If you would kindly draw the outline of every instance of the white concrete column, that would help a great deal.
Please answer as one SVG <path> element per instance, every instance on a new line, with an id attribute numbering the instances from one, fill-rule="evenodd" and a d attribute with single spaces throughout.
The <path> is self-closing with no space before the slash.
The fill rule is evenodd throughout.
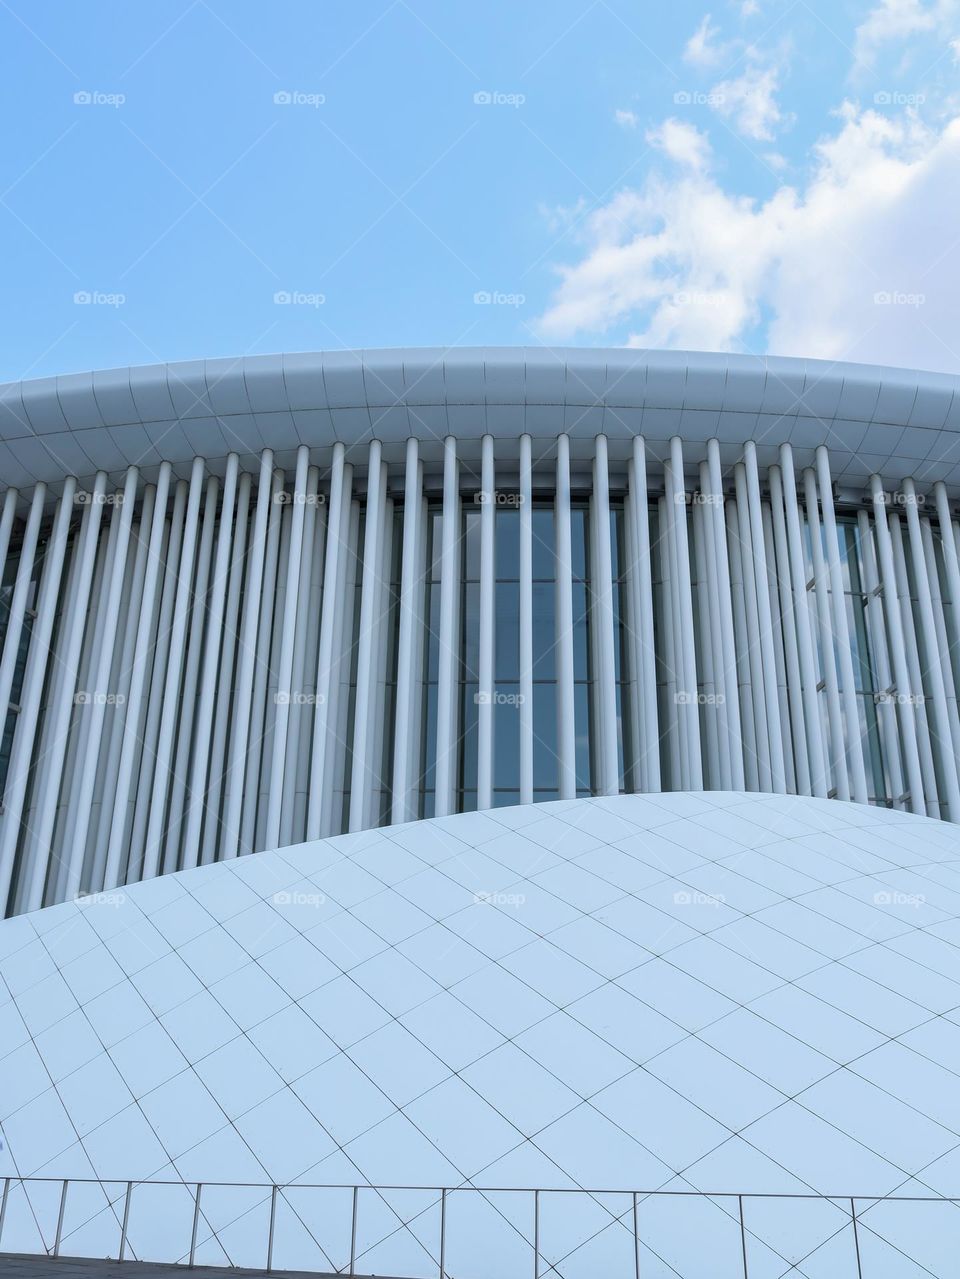
<path id="1" fill-rule="evenodd" d="M 210 760 L 210 742 L 217 689 L 217 676 L 221 655 L 220 649 L 233 528 L 233 518 L 239 467 L 239 456 L 232 452 L 227 458 L 212 580 L 207 600 L 207 620 L 202 669 L 199 685 L 199 702 L 194 723 L 192 761 L 181 853 L 181 868 L 188 869 L 198 865 L 201 833 L 206 805 L 207 778 L 212 766 L 219 775 L 221 761 Z M 228 707 L 225 703 L 220 709 L 221 716 L 228 716 Z M 217 817 L 215 813 L 208 815 L 208 821 L 215 822 Z"/>
<path id="2" fill-rule="evenodd" d="M 106 878 L 111 831 L 114 821 L 125 818 L 128 808 L 126 800 L 130 793 L 131 777 L 123 777 L 123 790 L 119 786 L 123 746 L 129 721 L 138 721 L 142 707 L 142 687 L 137 690 L 137 707 L 132 704 L 133 682 L 136 667 L 137 643 L 142 625 L 148 630 L 153 618 L 153 596 L 145 602 L 144 591 L 148 571 L 153 568 L 155 581 L 156 569 L 162 561 L 163 522 L 161 521 L 157 563 L 148 565 L 158 494 L 155 485 L 145 485 L 139 520 L 134 537 L 136 548 L 125 613 L 124 637 L 118 661 L 119 669 L 118 690 L 124 701 L 117 708 L 109 739 L 108 756 L 100 797 L 98 820 L 94 834 L 92 888 L 97 891 L 115 887 L 118 881 L 114 869 L 112 881 L 108 884 Z"/>
<path id="3" fill-rule="evenodd" d="M 197 706 L 201 656 L 206 618 L 206 602 L 212 564 L 220 484 L 218 476 L 212 475 L 207 478 L 190 605 L 185 663 L 179 694 L 181 709 L 177 731 L 175 753 L 168 786 L 168 809 L 165 840 L 161 863 L 161 873 L 168 873 L 182 868 L 184 814 L 186 805 L 194 722 Z"/>
<path id="4" fill-rule="evenodd" d="M 560 433 L 557 444 L 555 515 L 556 554 L 555 560 L 557 667 L 558 770 L 558 792 L 561 798 L 567 799 L 576 797 L 576 753 L 572 581 L 571 508 L 570 481 L 569 436 Z"/>
<path id="5" fill-rule="evenodd" d="M 166 505 L 170 490 L 170 462 L 161 462 L 157 482 L 147 547 L 147 560 L 139 609 L 141 622 L 138 626 L 130 678 L 115 788 L 116 803 L 112 809 L 104 872 L 104 889 L 111 889 L 120 883 L 121 859 L 125 850 L 128 823 L 131 811 L 134 762 L 141 744 L 142 725 L 146 708 L 147 677 L 151 656 L 153 636 L 153 619 L 164 556 L 164 544 L 166 532 Z"/>
<path id="6" fill-rule="evenodd" d="M 638 628 L 635 639 L 641 718 L 640 734 L 642 745 L 640 763 L 643 791 L 658 792 L 661 788 L 656 658 L 654 634 L 653 601 L 653 570 L 650 542 L 649 501 L 646 468 L 645 443 L 642 436 L 634 436 L 629 481 L 636 556 L 634 567 L 634 583 Z"/>
<path id="7" fill-rule="evenodd" d="M 117 535 L 110 561 L 105 567 L 107 587 L 104 628 L 94 667 L 81 750 L 79 791 L 74 824 L 68 835 L 69 849 L 65 891 L 68 898 L 75 897 L 81 888 L 87 842 L 92 812 L 92 803 L 100 752 L 107 697 L 116 691 L 110 689 L 109 682 L 120 611 L 120 603 L 139 476 L 136 467 L 130 466 L 127 471 L 120 505 L 114 507 L 112 519 L 117 522 Z"/>
<path id="8" fill-rule="evenodd" d="M 204 461 L 198 456 L 193 461 L 181 549 L 179 574 L 170 633 L 169 656 L 164 684 L 160 726 L 154 770 L 151 800 L 145 840 L 142 879 L 150 878 L 158 874 L 166 826 L 166 813 L 177 722 L 179 714 L 179 690 L 185 663 L 185 650 L 194 574 L 194 564 L 201 497 L 204 485 Z"/>
<path id="9" fill-rule="evenodd" d="M 827 552 L 830 582 L 830 598 L 839 657 L 839 666 L 844 713 L 848 727 L 848 755 L 852 796 L 856 802 L 864 803 L 869 802 L 862 741 L 859 729 L 860 719 L 853 665 L 851 644 L 840 560 L 838 533 L 834 511 L 828 450 L 820 445 L 816 451 L 816 465 Z"/>
<path id="10" fill-rule="evenodd" d="M 65 779 L 63 767 L 73 710 L 76 679 L 86 626 L 86 618 L 107 483 L 106 472 L 97 472 L 90 500 L 90 512 L 78 550 L 79 560 L 76 585 L 76 596 L 71 613 L 64 623 L 65 648 L 58 655 L 65 673 L 61 693 L 47 712 L 51 728 L 48 753 L 37 781 L 40 799 L 35 818 L 35 855 L 45 862 L 53 853 L 53 835 L 61 789 Z"/>
<path id="11" fill-rule="evenodd" d="M 339 588 L 345 551 L 342 529 L 345 509 L 349 510 L 351 498 L 352 469 L 345 466 L 345 452 L 343 443 L 334 444 L 331 464 L 320 622 L 320 633 L 317 660 L 316 695 L 307 818 L 306 839 L 311 840 L 319 838 L 323 829 L 323 801 L 327 743 L 330 736 L 330 707 L 335 638 L 338 630 L 337 624 L 344 608 L 344 601 Z"/>
<path id="12" fill-rule="evenodd" d="M 597 689 L 599 716 L 600 789 L 605 796 L 619 794 L 619 761 L 612 567 L 610 527 L 609 481 L 607 439 L 602 433 L 595 438 L 594 491 L 596 539 L 596 579 L 594 583 L 594 597 L 598 611 Z"/>
<path id="13" fill-rule="evenodd" d="M 703 678 L 704 706 L 702 739 L 703 777 L 704 786 L 713 789 L 728 789 L 723 785 L 720 761 L 725 752 L 720 749 L 720 729 L 718 713 L 721 704 L 717 698 L 715 661 L 716 643 L 711 626 L 710 591 L 707 573 L 707 560 L 704 503 L 697 499 L 692 506 L 693 554 L 695 573 L 693 585 L 700 603 L 696 616 L 699 636 Z"/>
<path id="14" fill-rule="evenodd" d="M 35 487 L 21 547 L 7 618 L 0 669 L 0 736 L 3 732 L 7 718 L 25 616 L 36 558 L 36 549 L 47 489 L 45 483 L 39 482 Z M 4 559 L 0 557 L 0 578 L 3 572 Z"/>
<path id="15" fill-rule="evenodd" d="M 795 783 L 797 794 L 812 795 L 808 739 L 809 727 L 806 723 L 803 680 L 801 673 L 800 648 L 801 640 L 800 633 L 806 618 L 794 598 L 784 508 L 784 498 L 780 467 L 773 465 L 768 470 L 775 564 L 788 696 Z"/>
<path id="16" fill-rule="evenodd" d="M 782 728 L 780 712 L 773 630 L 773 622 L 769 591 L 769 572 L 767 563 L 755 442 L 751 440 L 744 444 L 744 457 L 747 503 L 752 552 L 752 565 L 755 579 L 759 631 L 758 636 L 763 674 L 763 696 L 770 761 L 771 789 L 776 793 L 786 793 L 786 787 Z"/>
<path id="17" fill-rule="evenodd" d="M 129 819 L 129 832 L 125 872 L 121 861 L 120 882 L 134 882 L 141 877 L 163 707 L 162 689 L 165 683 L 170 647 L 170 640 L 180 565 L 180 555 L 185 527 L 189 485 L 185 480 L 176 482 L 168 532 L 164 529 L 162 579 L 162 588 L 158 592 L 158 606 L 149 631 L 146 681 L 150 693 L 144 697 L 142 714 L 135 734 L 132 776 L 136 778 L 134 800 Z"/>
<path id="18" fill-rule="evenodd" d="M 444 816 L 455 811 L 459 746 L 457 728 L 459 722 L 460 666 L 459 623 L 460 601 L 460 523 L 459 470 L 455 436 L 444 438 L 444 455 L 440 619 L 435 782 L 435 815 Z"/>
<path id="19" fill-rule="evenodd" d="M 740 565 L 743 588 L 746 647 L 745 662 L 749 670 L 749 689 L 754 731 L 759 789 L 764 792 L 773 791 L 773 774 L 771 766 L 769 727 L 766 709 L 766 680 L 759 637 L 761 627 L 757 594 L 757 577 L 754 570 L 755 554 L 749 516 L 749 505 L 745 465 L 739 462 L 734 469 Z"/>
<path id="20" fill-rule="evenodd" d="M 391 820 L 394 824 L 413 820 L 417 814 L 414 784 L 417 775 L 416 760 L 411 757 L 410 744 L 413 720 L 419 718 L 419 682 L 415 680 L 416 646 L 423 638 L 418 626 L 423 592 L 423 580 L 420 571 L 420 548 L 422 492 L 422 468 L 419 458 L 419 445 L 416 437 L 409 437 L 406 446 L 398 653 Z"/>
<path id="21" fill-rule="evenodd" d="M 477 716 L 477 806 L 480 811 L 493 807 L 493 743 L 495 635 L 494 621 L 495 609 L 495 532 L 496 510 L 494 444 L 493 435 L 485 434 L 481 440 L 480 575 Z"/>
<path id="22" fill-rule="evenodd" d="M 532 527 L 533 523 L 532 490 L 532 444 L 530 435 L 525 433 L 520 436 L 519 583 L 519 727 L 520 803 L 533 803 L 534 738 L 533 635 Z"/>
<path id="23" fill-rule="evenodd" d="M 8 487 L 5 492 L 3 506 L 0 515 L 0 573 L 2 573 L 7 559 L 12 530 L 14 524 L 19 493 L 16 488 Z"/>
<path id="24" fill-rule="evenodd" d="M 791 446 L 783 443 L 779 451 L 788 557 L 804 712 L 805 739 L 808 751 L 811 793 L 818 797 L 826 797 L 829 789 L 829 767 L 825 757 L 817 687 L 818 683 L 811 614 L 805 567 L 795 471 Z"/>
<path id="25" fill-rule="evenodd" d="M 217 712 L 214 718 L 214 731 L 209 782 L 206 802 L 209 816 L 204 824 L 201 863 L 208 864 L 216 860 L 224 814 L 224 786 L 228 776 L 229 743 L 237 733 L 236 710 L 239 703 L 239 693 L 234 680 L 236 652 L 239 630 L 240 597 L 243 584 L 243 570 L 247 547 L 247 535 L 252 477 L 251 472 L 244 472 L 240 477 L 237 493 L 235 534 L 232 543 L 228 590 L 223 629 L 223 640 L 218 671 Z"/>
<path id="26" fill-rule="evenodd" d="M 937 641 L 931 589 L 925 560 L 915 487 L 912 478 L 903 481 L 908 530 L 920 620 L 919 635 L 926 675 L 931 689 L 932 713 L 935 752 L 940 762 L 940 780 L 946 819 L 955 822 L 960 821 L 960 787 L 958 783 L 957 764 L 948 711 L 945 684 Z"/>
<path id="27" fill-rule="evenodd" d="M 4 810 L 0 822 L 0 918 L 7 908 L 13 870 L 21 831 L 21 822 L 41 707 L 43 687 L 52 658 L 51 641 L 56 616 L 71 521 L 74 512 L 75 478 L 66 477 L 44 557 L 37 608 L 26 665 L 21 696 L 21 710 L 16 722 L 4 792 Z M 42 906 L 47 860 L 38 847 L 35 858 L 24 865 L 19 894 L 25 910 L 35 910 Z"/>
<path id="28" fill-rule="evenodd" d="M 933 735 L 928 709 L 929 701 L 925 689 L 916 632 L 913 603 L 903 539 L 902 521 L 895 506 L 889 512 L 887 523 L 890 538 L 895 578 L 896 605 L 902 630 L 908 678 L 905 688 L 907 705 L 911 706 L 915 717 L 917 744 L 921 771 L 926 815 L 939 819 L 941 815 L 940 796 L 932 743 Z"/>
<path id="29" fill-rule="evenodd" d="M 709 477 L 709 514 L 713 531 L 711 559 L 713 591 L 719 616 L 719 633 L 718 660 L 722 660 L 722 682 L 724 698 L 724 718 L 727 730 L 728 760 L 731 787 L 737 791 L 745 788 L 744 759 L 733 607 L 724 492 L 718 439 L 707 441 L 707 466 Z"/>
<path id="30" fill-rule="evenodd" d="M 253 530 L 249 549 L 237 667 L 236 699 L 224 786 L 224 803 L 222 827 L 221 858 L 228 859 L 237 856 L 239 849 L 242 804 L 244 794 L 255 665 L 258 649 L 258 637 L 266 549 L 273 494 L 273 451 L 268 448 L 261 454 Z M 238 574 L 242 563 L 241 558 L 237 566 Z"/>
<path id="31" fill-rule="evenodd" d="M 883 755 L 890 788 L 890 795 L 895 807 L 903 808 L 906 785 L 904 780 L 895 699 L 895 687 L 890 665 L 884 613 L 884 604 L 880 589 L 873 534 L 868 513 L 861 509 L 857 515 L 863 572 L 863 587 L 866 598 L 866 619 L 877 687 L 876 700 Z"/>
<path id="32" fill-rule="evenodd" d="M 833 781 L 837 798 L 848 801 L 851 797 L 842 710 L 836 669 L 835 626 L 831 611 L 827 570 L 824 559 L 818 504 L 816 477 L 812 468 L 806 468 L 803 473 L 807 519 L 809 528 L 816 606 L 820 637 L 820 652 L 827 703 L 828 721 L 830 733 Z"/>
<path id="33" fill-rule="evenodd" d="M 946 581 L 948 599 L 951 605 L 950 614 L 951 624 L 948 628 L 949 636 L 949 651 L 952 657 L 951 665 L 955 673 L 955 679 L 960 676 L 960 561 L 945 485 L 941 480 L 934 483 L 934 493 Z"/>
<path id="34" fill-rule="evenodd" d="M 366 828 L 370 817 L 370 799 L 380 760 L 375 759 L 373 719 L 378 710 L 375 704 L 379 631 L 386 623 L 378 613 L 381 594 L 382 548 L 386 510 L 386 478 L 382 472 L 382 444 L 376 439 L 370 443 L 368 455 L 368 473 L 363 554 L 361 570 L 361 592 L 349 813 L 349 830 L 356 831 Z"/>
<path id="35" fill-rule="evenodd" d="M 264 848 L 276 848 L 280 842 L 283 785 L 289 719 L 297 608 L 299 593 L 309 449 L 305 444 L 298 448 L 290 539 L 286 568 L 286 584 L 281 634 L 271 762 L 269 775 Z"/>
<path id="36" fill-rule="evenodd" d="M 745 789 L 749 791 L 761 790 L 756 725 L 753 702 L 752 675 L 750 667 L 750 641 L 747 624 L 739 503 L 735 499 L 724 504 L 725 536 L 729 556 L 730 590 L 734 636 L 733 651 L 743 759 Z"/>
<path id="37" fill-rule="evenodd" d="M 680 609 L 679 618 L 682 633 L 683 679 L 691 698 L 681 707 L 686 726 L 687 752 L 690 789 L 703 790 L 699 701 L 688 533 L 687 526 L 687 499 L 684 474 L 682 443 L 677 435 L 670 440 L 670 472 L 676 498 L 673 508 L 674 539 Z"/>

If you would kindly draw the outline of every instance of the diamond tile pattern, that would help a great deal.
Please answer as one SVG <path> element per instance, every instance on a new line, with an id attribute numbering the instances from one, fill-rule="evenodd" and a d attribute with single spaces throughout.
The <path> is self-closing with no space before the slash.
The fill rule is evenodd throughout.
<path id="1" fill-rule="evenodd" d="M 805 798 L 717 793 L 584 799 L 391 827 L 217 864 L 0 923 L 0 1175 L 341 1184 L 573 1188 L 882 1195 L 960 1195 L 960 933 L 960 833 L 947 824 L 886 810 Z"/>

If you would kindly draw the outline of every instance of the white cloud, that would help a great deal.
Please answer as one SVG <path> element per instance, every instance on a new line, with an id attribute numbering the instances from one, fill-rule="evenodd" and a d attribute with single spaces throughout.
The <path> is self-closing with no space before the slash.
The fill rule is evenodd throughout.
<path id="1" fill-rule="evenodd" d="M 856 29 L 854 40 L 854 69 L 862 71 L 873 65 L 880 50 L 891 43 L 901 44 L 910 38 L 926 34 L 945 34 L 958 13 L 958 0 L 932 0 L 931 4 L 920 0 L 882 0 Z"/>
<path id="2" fill-rule="evenodd" d="M 646 137 L 649 144 L 679 164 L 697 170 L 705 169 L 710 158 L 710 147 L 707 137 L 691 124 L 671 118 L 647 132 Z"/>
<path id="3" fill-rule="evenodd" d="M 639 122 L 639 118 L 633 111 L 624 109 L 617 109 L 614 114 L 614 118 L 617 124 L 625 128 L 636 128 Z"/>
<path id="4" fill-rule="evenodd" d="M 771 141 L 782 118 L 776 95 L 779 84 L 779 74 L 776 67 L 752 64 L 741 76 L 718 83 L 712 90 L 716 110 L 722 115 L 731 119 L 738 131 L 746 137 L 760 141 Z"/>
<path id="5" fill-rule="evenodd" d="M 685 46 L 682 59 L 693 66 L 709 68 L 718 66 L 729 54 L 731 46 L 718 40 L 719 28 L 712 23 L 710 14 L 705 14 L 698 27 Z"/>
<path id="6" fill-rule="evenodd" d="M 766 348 L 775 353 L 853 359 L 960 370 L 960 339 L 955 321 L 960 289 L 960 248 L 953 211 L 960 200 L 960 116 L 937 130 L 923 125 L 910 112 L 896 119 L 846 105 L 832 134 L 819 143 L 809 177 L 797 187 L 782 186 L 763 201 L 724 188 L 709 166 L 709 148 L 703 134 L 672 121 L 651 137 L 682 168 L 668 176 L 653 174 L 639 190 L 623 190 L 586 220 L 583 259 L 562 269 L 559 288 L 541 320 L 541 331 L 552 340 L 581 332 L 603 334 L 618 326 L 632 345 L 734 349 L 765 328 Z"/>

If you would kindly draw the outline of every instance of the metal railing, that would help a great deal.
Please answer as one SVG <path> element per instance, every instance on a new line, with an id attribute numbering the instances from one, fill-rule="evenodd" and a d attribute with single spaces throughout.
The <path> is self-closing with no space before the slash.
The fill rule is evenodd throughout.
<path id="1" fill-rule="evenodd" d="M 647 1273 L 750 1278 L 751 1255 L 779 1258 L 792 1274 L 803 1275 L 802 1263 L 822 1248 L 833 1248 L 830 1273 L 837 1279 L 876 1279 L 896 1272 L 889 1268 L 908 1256 L 920 1272 L 943 1278 L 909 1250 L 911 1236 L 919 1249 L 939 1231 L 944 1240 L 954 1233 L 953 1258 L 960 1243 L 960 1199 L 929 1196 L 867 1196 L 680 1190 L 597 1190 L 482 1186 L 338 1185 L 32 1178 L 5 1177 L 0 1198 L 0 1253 L 169 1262 L 190 1268 L 216 1254 L 226 1266 L 277 1268 L 281 1208 L 310 1238 L 284 1270 L 324 1264 L 329 1274 L 363 1275 L 366 1257 L 380 1274 L 396 1258 L 388 1273 L 419 1279 L 452 1279 L 468 1272 L 494 1279 L 562 1279 L 592 1256 L 591 1271 L 615 1279 L 646 1279 Z M 504 1239 L 515 1245 L 515 1260 L 484 1266 L 476 1261 L 483 1251 L 477 1225 L 450 1227 L 451 1207 L 467 1196 L 499 1217 Z M 170 1255 L 160 1256 L 150 1240 L 158 1227 L 168 1249 L 176 1226 L 170 1203 L 148 1206 L 143 1222 L 133 1226 L 132 1211 L 163 1190 L 176 1199 L 188 1231 Z M 315 1235 L 304 1198 L 333 1196 L 342 1201 Z M 368 1199 L 376 1204 L 379 1222 L 363 1233 L 361 1210 Z M 675 1255 L 681 1246 L 702 1252 L 704 1269 Z M 548 1223 L 543 1206 L 556 1198 L 563 1206 L 562 1218 Z M 523 1213 L 507 1212 L 498 1199 L 519 1197 L 528 1205 Z M 453 1245 L 463 1249 L 472 1265 L 449 1262 Z M 799 1221 L 804 1213 L 822 1218 L 818 1234 Z M 399 1212 L 398 1198 L 418 1199 L 408 1217 Z M 68 1209 L 79 1198 L 84 1199 L 75 1220 L 68 1219 Z M 583 1238 L 577 1238 L 577 1208 L 584 1217 Z M 226 1203 L 239 1199 L 239 1213 L 231 1217 Z M 419 1251 L 416 1262 L 409 1259 L 411 1240 Z M 426 1228 L 431 1212 L 438 1218 L 432 1231 Z M 336 1265 L 338 1235 L 342 1243 L 342 1260 Z M 932 1227 L 931 1210 L 945 1215 Z M 39 1246 L 26 1246 L 33 1231 Z M 773 1220 L 764 1224 L 762 1207 Z"/>

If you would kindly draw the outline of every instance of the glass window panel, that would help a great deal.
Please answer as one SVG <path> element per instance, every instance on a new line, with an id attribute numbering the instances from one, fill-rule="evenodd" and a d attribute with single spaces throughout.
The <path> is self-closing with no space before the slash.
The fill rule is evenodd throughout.
<path id="1" fill-rule="evenodd" d="M 515 581 L 497 581 L 495 591 L 495 682 L 519 680 L 519 583 Z"/>
<path id="2" fill-rule="evenodd" d="M 532 589 L 533 675 L 534 680 L 556 680 L 556 585 L 552 582 L 535 582 Z"/>
<path id="3" fill-rule="evenodd" d="M 465 510 L 464 525 L 464 579 L 476 581 L 480 579 L 480 522 L 481 518 L 480 507 L 472 508 Z"/>
<path id="4" fill-rule="evenodd" d="M 439 583 L 441 575 L 442 531 L 442 512 L 438 509 L 433 509 L 428 516 L 428 520 L 430 535 L 430 545 L 428 549 L 428 562 L 430 566 L 430 580 Z"/>
<path id="5" fill-rule="evenodd" d="M 574 674 L 575 680 L 587 680 L 589 675 L 588 618 L 587 591 L 585 583 L 574 581 L 572 590 L 573 608 L 573 628 Z"/>
<path id="6" fill-rule="evenodd" d="M 591 783 L 590 750 L 590 740 L 589 687 L 586 683 L 575 684 L 574 693 L 576 756 L 575 772 L 578 791 L 582 789 L 589 792 Z"/>
<path id="7" fill-rule="evenodd" d="M 480 594 L 479 582 L 467 582 L 463 588 L 464 606 L 462 647 L 465 678 L 476 681 L 479 677 Z"/>
<path id="8" fill-rule="evenodd" d="M 498 508 L 496 513 L 495 536 L 496 540 L 495 569 L 497 580 L 519 579 L 519 510 L 514 506 L 505 508 Z"/>
<path id="9" fill-rule="evenodd" d="M 558 784 L 557 697 L 556 683 L 534 684 L 533 697 L 534 762 L 533 767 L 533 783 L 535 790 L 556 788 Z"/>
<path id="10" fill-rule="evenodd" d="M 572 572 L 574 578 L 582 580 L 587 577 L 587 510 L 583 507 L 574 507 L 571 511 Z"/>
<path id="11" fill-rule="evenodd" d="M 496 789 L 515 789 L 519 787 L 519 684 L 498 684 L 493 709 L 494 744 L 493 783 Z"/>
<path id="12" fill-rule="evenodd" d="M 463 733 L 461 747 L 461 786 L 466 787 L 476 786 L 478 753 L 478 706 L 476 701 L 478 690 L 476 683 L 470 682 L 463 687 L 462 702 L 463 711 L 462 716 Z"/>
<path id="13" fill-rule="evenodd" d="M 533 512 L 532 527 L 532 570 L 534 580 L 554 580 L 556 573 L 556 541 L 554 512 L 552 508 L 535 508 Z"/>

